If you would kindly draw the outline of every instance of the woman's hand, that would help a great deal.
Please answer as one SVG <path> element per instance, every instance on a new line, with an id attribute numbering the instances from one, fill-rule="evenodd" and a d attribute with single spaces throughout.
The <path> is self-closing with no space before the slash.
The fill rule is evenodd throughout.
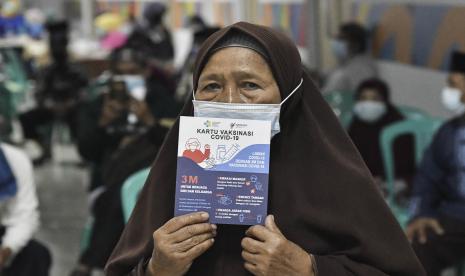
<path id="1" fill-rule="evenodd" d="M 246 232 L 247 237 L 244 238 L 241 243 L 243 248 L 242 256 L 245 261 L 245 268 L 254 275 L 306 275 L 313 276 L 313 264 L 310 255 L 297 245 L 286 239 L 274 222 L 274 216 L 268 215 L 265 221 L 265 226 L 257 225 L 250 227 Z"/>
<path id="2" fill-rule="evenodd" d="M 216 225 L 208 223 L 208 213 L 202 212 L 197 212 L 173 218 L 154 232 L 153 236 L 154 242 L 154 250 L 147 271 L 149 275 L 154 275 L 159 276 L 166 275 L 175 276 L 185 274 L 189 269 L 193 261 L 213 245 L 216 234 Z"/>

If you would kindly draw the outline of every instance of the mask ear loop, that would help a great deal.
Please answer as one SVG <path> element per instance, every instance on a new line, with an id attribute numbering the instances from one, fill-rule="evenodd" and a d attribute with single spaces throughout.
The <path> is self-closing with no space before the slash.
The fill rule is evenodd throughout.
<path id="1" fill-rule="evenodd" d="M 282 105 L 297 91 L 301 86 L 303 82 L 303 78 L 302 77 L 299 83 L 293 91 L 279 104 Z"/>

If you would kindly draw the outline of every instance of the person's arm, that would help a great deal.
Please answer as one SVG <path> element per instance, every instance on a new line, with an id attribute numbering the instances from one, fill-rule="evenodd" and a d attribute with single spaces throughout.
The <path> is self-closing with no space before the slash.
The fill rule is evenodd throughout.
<path id="1" fill-rule="evenodd" d="M 443 133 L 438 133 L 430 147 L 425 153 L 422 161 L 417 171 L 417 173 L 413 183 L 413 191 L 409 208 L 409 215 L 412 220 L 419 217 L 435 217 L 437 205 L 439 204 L 440 198 L 440 193 L 438 189 L 439 186 L 444 179 L 445 172 L 438 164 L 437 148 L 446 146 L 443 144 L 445 138 Z"/>
<path id="2" fill-rule="evenodd" d="M 33 170 L 31 162 L 25 154 L 18 150 L 10 146 L 2 146 L 6 157 L 16 179 L 18 190 L 16 196 L 8 201 L 5 213 L 2 219 L 2 225 L 5 226 L 6 230 L 2 243 L 2 247 L 10 249 L 13 256 L 20 252 L 23 247 L 29 242 L 39 225 L 39 220 L 38 203 L 33 176 Z"/>

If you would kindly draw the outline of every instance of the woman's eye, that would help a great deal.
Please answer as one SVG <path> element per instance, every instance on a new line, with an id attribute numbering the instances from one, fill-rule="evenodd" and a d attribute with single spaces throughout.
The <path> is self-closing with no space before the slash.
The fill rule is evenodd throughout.
<path id="1" fill-rule="evenodd" d="M 252 82 L 247 82 L 243 83 L 243 88 L 247 90 L 255 90 L 260 88 L 260 86 Z"/>
<path id="2" fill-rule="evenodd" d="M 211 83 L 207 85 L 204 88 L 204 90 L 211 91 L 217 91 L 221 89 L 220 85 L 216 83 Z"/>

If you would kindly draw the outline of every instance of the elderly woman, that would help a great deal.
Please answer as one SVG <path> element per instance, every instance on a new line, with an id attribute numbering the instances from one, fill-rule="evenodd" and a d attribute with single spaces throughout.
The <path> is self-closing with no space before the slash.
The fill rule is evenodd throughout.
<path id="1" fill-rule="evenodd" d="M 106 275 L 284 275 L 368 275 L 425 275 L 406 239 L 375 186 L 368 170 L 350 140 L 302 67 L 296 46 L 284 35 L 269 28 L 241 22 L 218 31 L 205 42 L 198 55 L 193 81 L 195 96 L 194 104 L 188 102 L 181 113 L 185 116 L 201 115 L 203 110 L 199 101 L 219 102 L 228 107 L 223 117 L 239 116 L 233 104 L 246 103 L 256 110 L 263 110 L 260 105 L 281 104 L 280 120 L 272 128 L 271 152 L 268 215 L 264 224 L 251 227 L 209 224 L 207 213 L 195 213 L 173 218 L 178 134 L 179 124 L 175 124 L 158 156 L 132 216 L 106 268 Z M 265 114 L 257 111 L 256 119 L 260 120 Z"/>

